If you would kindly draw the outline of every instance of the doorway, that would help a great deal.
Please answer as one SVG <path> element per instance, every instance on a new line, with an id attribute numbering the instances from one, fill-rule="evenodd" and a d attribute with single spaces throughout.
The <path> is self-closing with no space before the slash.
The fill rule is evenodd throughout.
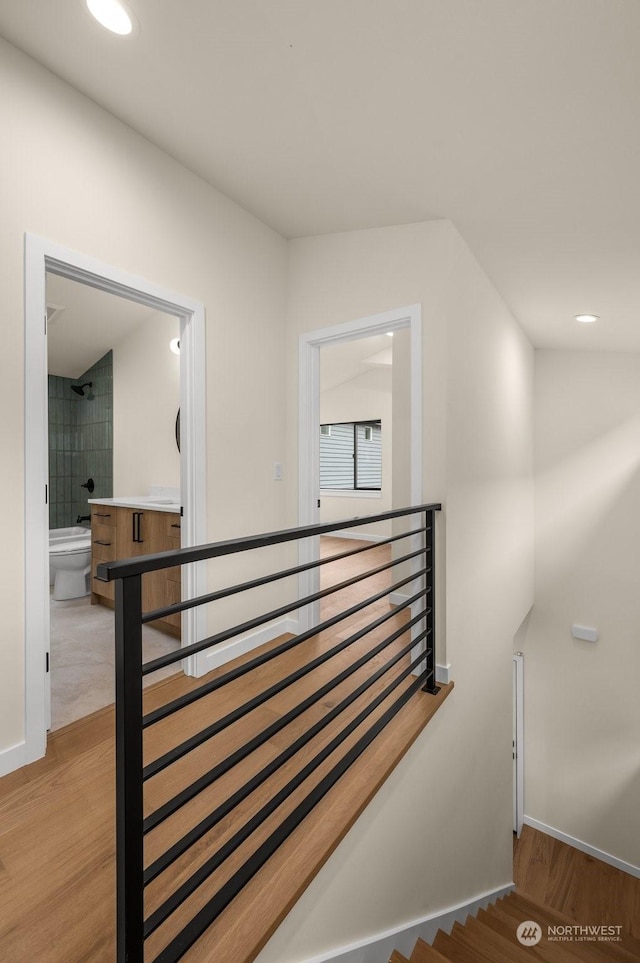
<path id="1" fill-rule="evenodd" d="M 406 494 L 410 504 L 419 505 L 422 500 L 422 340 L 421 307 L 417 304 L 300 335 L 299 348 L 298 466 L 299 470 L 299 487 L 298 524 L 302 526 L 318 524 L 320 519 L 320 350 L 324 347 L 409 329 L 410 345 L 410 382 L 408 402 L 408 483 Z M 319 539 L 315 537 L 299 540 L 299 561 L 301 565 L 317 560 L 319 556 Z M 301 599 L 317 591 L 319 575 L 316 568 L 299 576 L 299 591 Z M 299 609 L 300 629 L 304 631 L 319 622 L 318 603 Z"/>
<path id="2" fill-rule="evenodd" d="M 180 404 L 179 319 L 76 281 L 46 273 L 48 365 L 49 485 L 49 536 L 56 553 L 50 560 L 49 731 L 54 731 L 115 702 L 115 655 L 112 589 L 92 578 L 95 559 L 108 560 L 130 554 L 125 544 L 115 543 L 115 527 L 97 525 L 99 512 L 101 521 L 115 520 L 117 509 L 95 503 L 127 495 L 146 495 L 159 488 L 176 502 L 171 520 L 162 516 L 155 521 L 180 524 L 180 455 L 175 436 L 175 423 Z M 177 625 L 143 626 L 143 661 L 148 661 L 180 649 Z M 145 551 L 179 547 L 179 539 L 165 539 Z M 144 679 L 149 685 L 177 669 L 169 667 Z"/>
<path id="3" fill-rule="evenodd" d="M 26 659 L 26 763 L 45 755 L 50 702 L 49 655 L 50 622 L 49 617 L 49 524 L 47 340 L 46 274 L 64 278 L 175 317 L 180 325 L 180 394 L 181 426 L 180 477 L 183 547 L 206 541 L 206 479 L 204 306 L 190 298 L 172 292 L 154 283 L 42 238 L 27 234 L 25 238 L 25 558 L 26 567 L 25 616 Z M 202 565 L 192 565 L 185 568 L 182 591 L 185 599 L 203 592 L 205 575 Z M 201 614 L 196 608 L 183 617 L 182 645 L 186 646 L 204 633 Z M 186 674 L 196 674 L 195 660 L 188 658 L 182 666 Z"/>

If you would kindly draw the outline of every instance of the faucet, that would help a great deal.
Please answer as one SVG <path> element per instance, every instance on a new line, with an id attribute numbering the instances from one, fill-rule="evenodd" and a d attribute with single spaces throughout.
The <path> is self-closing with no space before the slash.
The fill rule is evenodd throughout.
<path id="1" fill-rule="evenodd" d="M 82 524 L 82 522 L 91 520 L 91 516 L 89 515 L 85 516 L 79 515 L 78 516 L 76 520 L 76 524 Z"/>

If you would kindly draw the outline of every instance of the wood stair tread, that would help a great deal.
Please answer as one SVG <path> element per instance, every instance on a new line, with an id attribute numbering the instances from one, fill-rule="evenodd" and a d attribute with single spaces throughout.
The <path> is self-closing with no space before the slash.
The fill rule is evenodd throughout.
<path id="1" fill-rule="evenodd" d="M 504 913 L 511 921 L 515 928 L 525 919 L 532 919 L 542 924 L 553 924 L 558 921 L 551 909 L 532 905 L 524 901 L 509 900 L 503 898 L 490 908 L 491 912 Z M 603 954 L 599 948 L 588 944 L 574 943 L 571 948 L 574 958 L 589 963 L 603 963 Z M 604 957 L 611 963 L 611 958 Z M 568 944 L 563 943 L 562 946 L 567 947 Z"/>
<path id="2" fill-rule="evenodd" d="M 477 950 L 486 963 L 494 963 L 499 960 L 503 963 L 531 963 L 530 947 L 524 948 L 515 942 L 512 944 L 508 939 L 485 926 L 473 917 L 469 917 L 464 925 L 456 922 L 452 929 L 451 937 L 464 945 Z"/>
<path id="3" fill-rule="evenodd" d="M 409 963 L 572 963 L 640 963 L 640 926 L 638 920 L 640 901 L 640 886 L 637 880 L 544 834 L 524 827 L 522 840 L 514 844 L 514 876 L 518 887 L 466 919 L 465 923 L 455 922 L 449 933 L 439 929 L 430 948 L 422 939 L 417 942 Z M 543 930 L 538 944 L 521 943 L 517 936 L 518 927 L 529 920 Z M 597 939 L 598 931 L 585 929 L 548 931 L 553 926 L 582 927 L 614 926 L 620 929 L 620 943 L 612 940 L 619 935 L 616 931 L 604 932 L 602 941 Z"/>
<path id="4" fill-rule="evenodd" d="M 581 958 L 601 961 L 606 959 L 606 963 L 636 963 L 640 958 L 640 942 L 624 931 L 621 935 L 621 942 L 606 941 L 601 943 L 581 942 L 573 941 L 574 953 L 578 955 L 577 948 L 587 950 L 589 955 Z M 580 922 L 571 917 L 545 905 L 525 894 L 515 891 L 502 898 L 495 904 L 513 907 L 521 914 L 525 913 L 529 914 L 525 918 L 530 918 L 548 925 L 581 925 Z"/>
<path id="5" fill-rule="evenodd" d="M 389 959 L 389 963 L 410 963 L 407 957 L 403 955 L 396 950 L 394 950 L 391 955 Z"/>
<path id="6" fill-rule="evenodd" d="M 492 905 L 486 910 L 478 910 L 477 921 L 492 930 L 513 945 L 520 946 L 517 941 L 516 930 L 522 919 L 518 920 L 506 913 L 500 914 Z M 541 942 L 534 947 L 526 947 L 525 950 L 531 959 L 543 960 L 547 963 L 565 963 L 568 959 L 575 960 L 581 959 L 576 954 L 572 953 L 568 956 L 566 947 L 546 942 L 543 935 Z"/>
<path id="7" fill-rule="evenodd" d="M 439 929 L 431 947 L 419 938 L 408 963 L 573 963 L 640 963 L 640 953 L 636 951 L 637 940 L 627 934 L 623 934 L 624 944 L 608 941 L 596 942 L 573 940 L 549 940 L 546 932 L 547 926 L 562 925 L 576 926 L 585 925 L 519 892 L 511 892 L 484 909 L 479 909 L 476 916 L 468 916 L 464 924 L 454 922 L 450 935 Z M 517 927 L 529 919 L 542 927 L 542 938 L 538 944 L 523 946 L 517 938 Z M 405 958 L 400 954 L 392 957 L 390 963 L 403 963 Z"/>
<path id="8" fill-rule="evenodd" d="M 451 963 L 486 963 L 486 958 L 474 950 L 461 944 L 452 936 L 447 935 L 444 931 L 439 930 L 434 941 L 433 946 Z"/>
<path id="9" fill-rule="evenodd" d="M 416 943 L 410 958 L 409 963 L 447 963 L 447 958 L 443 956 L 440 952 L 423 940 L 419 938 Z"/>
<path id="10" fill-rule="evenodd" d="M 497 904 L 488 907 L 486 911 L 479 911 L 478 917 L 484 924 L 501 930 L 507 939 L 516 941 L 516 930 L 525 917 L 520 914 L 509 912 Z M 569 948 L 564 944 L 557 944 L 546 942 L 543 930 L 543 938 L 539 944 L 534 947 L 527 947 L 529 953 L 534 954 L 534 959 L 541 959 L 553 963 L 561 963 L 568 959 L 589 961 L 596 962 L 591 955 L 584 956 L 577 945 L 570 950 L 570 956 L 568 957 Z"/>

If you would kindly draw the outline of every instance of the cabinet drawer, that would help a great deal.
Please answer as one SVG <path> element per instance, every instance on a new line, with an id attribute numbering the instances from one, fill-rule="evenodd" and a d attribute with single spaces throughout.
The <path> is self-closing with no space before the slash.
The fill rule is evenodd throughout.
<path id="1" fill-rule="evenodd" d="M 93 506 L 91 511 L 92 519 L 92 523 L 113 527 L 115 528 L 116 524 L 116 508 L 107 506 Z"/>
<path id="2" fill-rule="evenodd" d="M 92 525 L 92 557 L 98 559 L 106 561 L 111 561 L 115 560 L 117 556 L 116 549 L 116 531 L 110 526 L 97 523 L 94 518 Z"/>
<path id="3" fill-rule="evenodd" d="M 96 570 L 102 559 L 92 559 L 92 574 L 91 589 L 94 593 L 113 600 L 115 597 L 115 582 L 104 582 L 96 578 Z"/>
<path id="4" fill-rule="evenodd" d="M 181 516 L 173 513 L 165 513 L 166 517 L 165 528 L 165 533 L 167 537 L 180 539 L 181 529 Z"/>
<path id="5" fill-rule="evenodd" d="M 164 574 L 167 580 L 181 584 L 181 566 L 177 566 L 166 569 Z M 166 537 L 165 544 L 165 551 L 176 551 L 180 549 L 180 541 L 179 537 Z"/>

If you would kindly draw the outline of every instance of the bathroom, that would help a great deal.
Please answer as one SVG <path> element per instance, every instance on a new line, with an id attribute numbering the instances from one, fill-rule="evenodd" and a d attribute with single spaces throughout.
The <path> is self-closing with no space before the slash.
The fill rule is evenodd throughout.
<path id="1" fill-rule="evenodd" d="M 49 450 L 50 614 L 51 727 L 55 730 L 114 702 L 113 610 L 98 596 L 91 594 L 91 524 L 92 502 L 119 496 L 144 496 L 158 487 L 175 498 L 179 509 L 180 459 L 176 433 L 180 388 L 179 319 L 76 282 L 47 273 Z M 145 626 L 145 657 L 151 658 L 174 650 L 180 643 L 165 632 Z"/>

